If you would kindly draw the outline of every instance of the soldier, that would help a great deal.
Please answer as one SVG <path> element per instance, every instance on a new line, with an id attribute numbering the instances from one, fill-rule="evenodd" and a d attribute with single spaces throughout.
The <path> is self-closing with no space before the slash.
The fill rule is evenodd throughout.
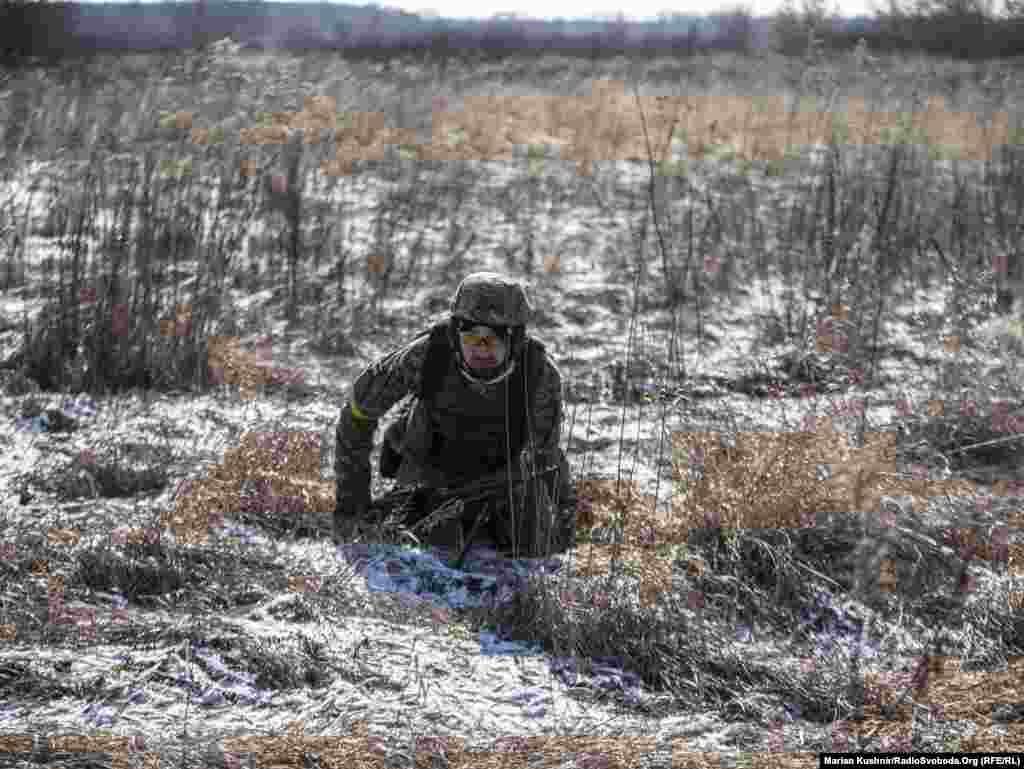
<path id="1" fill-rule="evenodd" d="M 365 519 L 370 502 L 370 457 L 377 420 L 406 397 L 394 424 L 385 432 L 380 461 L 381 476 L 396 478 L 400 485 L 430 490 L 489 480 L 503 481 L 500 491 L 484 503 L 492 506 L 487 531 L 499 547 L 518 555 L 540 555 L 563 551 L 574 543 L 576 497 L 566 457 L 558 445 L 563 412 L 561 375 L 541 343 L 525 332 L 531 307 L 521 284 L 497 274 L 482 272 L 464 278 L 450 304 L 450 317 L 369 366 L 353 383 L 350 401 L 342 407 L 336 431 L 336 509 L 334 515 L 334 537 L 336 544 L 349 539 L 360 521 Z M 435 532 L 429 541 L 445 545 L 460 542 L 480 509 L 467 505 L 466 515 Z M 555 470 L 532 480 L 535 473 L 550 468 Z"/>

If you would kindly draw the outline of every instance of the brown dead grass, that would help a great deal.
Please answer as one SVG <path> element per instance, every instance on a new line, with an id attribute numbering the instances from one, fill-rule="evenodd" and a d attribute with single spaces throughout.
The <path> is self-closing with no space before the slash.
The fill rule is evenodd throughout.
<path id="1" fill-rule="evenodd" d="M 161 517 L 162 524 L 171 527 L 180 540 L 195 543 L 205 542 L 211 516 L 239 511 L 241 505 L 243 483 L 248 480 L 268 482 L 274 498 L 300 499 L 303 515 L 326 527 L 326 517 L 333 513 L 335 505 L 335 490 L 333 482 L 323 480 L 320 474 L 319 436 L 313 433 L 291 432 L 274 434 L 248 432 L 243 435 L 240 445 L 225 452 L 223 462 L 212 469 L 206 478 L 187 482 L 183 493 L 179 494 L 173 511 Z"/>
<path id="2" fill-rule="evenodd" d="M 704 452 L 704 478 L 692 483 L 688 493 L 673 500 L 673 511 L 682 526 L 702 527 L 705 511 L 721 511 L 721 525 L 733 528 L 799 528 L 807 525 L 805 518 L 818 512 L 846 512 L 877 513 L 883 496 L 909 496 L 916 511 L 924 512 L 932 496 L 972 496 L 977 492 L 973 481 L 939 481 L 901 478 L 896 471 L 896 434 L 889 432 L 866 434 L 864 448 L 851 448 L 845 434 L 835 432 L 831 417 L 817 417 L 815 432 L 777 433 L 740 433 L 733 449 L 721 445 L 719 433 L 691 433 L 672 436 L 677 455 L 688 456 L 691 450 Z M 832 474 L 826 482 L 817 479 L 817 465 L 828 465 Z M 676 467 L 675 479 L 683 480 L 686 468 Z"/>
<path id="3" fill-rule="evenodd" d="M 318 143 L 322 131 L 337 129 L 335 157 L 322 166 L 324 174 L 351 174 L 355 160 L 382 160 L 387 143 L 415 147 L 421 160 L 510 160 L 517 146 L 546 145 L 557 146 L 563 159 L 575 162 L 581 175 L 590 175 L 593 160 L 648 160 L 648 140 L 654 159 L 666 158 L 672 133 L 683 131 L 690 156 L 701 156 L 716 146 L 730 146 L 739 159 L 777 161 L 788 153 L 831 141 L 834 117 L 842 118 L 846 134 L 844 142 L 855 145 L 882 145 L 905 124 L 931 144 L 957 152 L 965 160 L 989 160 L 995 148 L 1009 141 L 1009 117 L 1005 111 L 997 112 L 988 127 L 979 124 L 976 114 L 948 110 L 942 97 L 931 98 L 923 111 L 915 113 L 870 112 L 863 98 L 851 96 L 838 114 L 815 110 L 788 109 L 781 94 L 755 99 L 745 96 L 640 97 L 639 102 L 645 118 L 642 122 L 636 99 L 620 80 L 595 80 L 589 97 L 541 96 L 467 96 L 462 110 L 433 113 L 433 139 L 427 146 L 418 145 L 414 131 L 387 127 L 383 113 L 353 112 L 348 127 L 339 128 L 334 98 L 320 95 L 307 97 L 302 111 L 274 113 L 274 125 L 242 129 L 242 143 L 285 143 L 288 129 L 302 130 L 306 144 Z M 454 144 L 448 140 L 453 131 L 462 131 L 466 140 Z"/>

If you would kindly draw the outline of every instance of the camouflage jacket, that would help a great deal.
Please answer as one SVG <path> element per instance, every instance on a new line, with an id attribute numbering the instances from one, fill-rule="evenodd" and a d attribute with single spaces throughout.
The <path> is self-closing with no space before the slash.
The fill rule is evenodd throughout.
<path id="1" fill-rule="evenodd" d="M 350 397 L 341 410 L 336 432 L 335 468 L 340 506 L 344 506 L 348 494 L 365 493 L 370 481 L 370 459 L 376 427 L 381 417 L 407 396 L 421 393 L 426 358 L 431 341 L 429 337 L 422 337 L 374 362 L 361 373 L 353 383 Z M 529 467 L 532 444 L 535 467 L 544 468 L 561 464 L 567 468 L 559 445 L 563 415 L 563 385 L 560 371 L 545 350 L 538 366 L 539 375 L 534 383 L 532 440 L 525 440 L 519 458 L 513 458 L 513 470 L 524 460 Z M 560 487 L 561 508 L 575 503 L 575 492 L 568 477 L 564 477 Z M 483 397 L 498 400 L 501 396 L 501 384 L 474 391 Z"/>

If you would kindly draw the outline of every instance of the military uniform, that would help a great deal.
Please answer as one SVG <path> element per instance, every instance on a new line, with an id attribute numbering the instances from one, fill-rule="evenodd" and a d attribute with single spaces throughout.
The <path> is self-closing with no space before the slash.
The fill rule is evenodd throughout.
<path id="1" fill-rule="evenodd" d="M 337 503 L 336 519 L 361 512 L 367 500 L 370 477 L 370 457 L 377 421 L 399 403 L 398 417 L 385 434 L 381 460 L 381 473 L 395 476 L 399 484 L 427 488 L 454 487 L 488 477 L 505 478 L 508 471 L 528 478 L 536 469 L 559 468 L 542 481 L 514 485 L 487 503 L 494 505 L 488 531 L 500 546 L 533 555 L 570 546 L 575 536 L 575 492 L 566 458 L 559 446 L 563 407 L 561 374 L 541 343 L 525 333 L 525 318 L 530 308 L 520 285 L 491 273 L 476 273 L 462 282 L 452 303 L 452 315 L 503 326 L 517 326 L 500 380 L 481 382 L 460 365 L 456 336 L 447 323 L 436 325 L 405 346 L 374 362 L 354 381 L 349 401 L 343 406 L 337 426 L 336 451 Z M 471 509 L 463 526 L 479 511 Z"/>

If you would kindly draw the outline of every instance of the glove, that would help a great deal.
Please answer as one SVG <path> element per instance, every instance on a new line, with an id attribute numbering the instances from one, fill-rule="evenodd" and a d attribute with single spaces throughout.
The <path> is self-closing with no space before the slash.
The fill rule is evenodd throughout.
<path id="1" fill-rule="evenodd" d="M 341 515 L 336 512 L 333 523 L 333 542 L 337 546 L 353 541 L 357 534 L 362 519 L 354 516 L 345 515 Z"/>
<path id="2" fill-rule="evenodd" d="M 336 546 L 353 540 L 360 525 L 365 523 L 367 515 L 367 505 L 361 503 L 354 506 L 336 507 L 333 518 L 333 541 Z"/>

